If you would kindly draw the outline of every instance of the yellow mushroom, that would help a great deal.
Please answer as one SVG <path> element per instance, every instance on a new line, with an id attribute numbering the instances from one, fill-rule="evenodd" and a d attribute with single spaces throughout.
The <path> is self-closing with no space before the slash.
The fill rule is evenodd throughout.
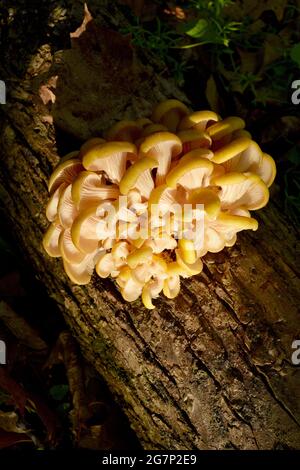
<path id="1" fill-rule="evenodd" d="M 152 115 L 152 119 L 154 122 L 162 124 L 167 127 L 170 132 L 176 132 L 178 126 L 182 118 L 189 113 L 189 111 L 186 105 L 179 101 L 174 99 L 170 99 L 163 102 L 157 105 L 154 109 Z"/>
<path id="2" fill-rule="evenodd" d="M 94 146 L 85 153 L 82 162 L 85 169 L 95 171 L 101 171 L 105 173 L 110 181 L 114 183 L 119 183 L 123 176 L 126 168 L 126 160 L 136 154 L 137 150 L 134 144 L 127 142 L 107 142 L 107 143 Z"/>
<path id="3" fill-rule="evenodd" d="M 114 278 L 124 300 L 132 302 L 141 297 L 143 304 L 150 309 L 156 308 L 152 301 L 162 293 L 171 300 L 179 294 L 181 279 L 201 273 L 203 266 L 202 258 L 207 252 L 216 253 L 235 244 L 239 232 L 243 230 L 257 230 L 258 223 L 248 212 L 266 206 L 269 196 L 268 188 L 273 183 L 276 173 L 275 161 L 262 151 L 246 129 L 244 121 L 237 117 L 220 118 L 216 113 L 208 110 L 190 112 L 184 104 L 176 100 L 168 100 L 154 108 L 152 119 L 145 117 L 130 121 L 119 121 L 106 132 L 107 141 L 100 137 L 93 137 L 83 144 L 80 149 L 66 155 L 54 170 L 49 181 L 50 196 L 46 209 L 46 216 L 51 223 L 43 238 L 43 246 L 49 256 L 62 258 L 65 271 L 72 282 L 81 285 L 89 283 L 94 269 L 101 278 Z"/>
<path id="4" fill-rule="evenodd" d="M 126 195 L 133 189 L 137 189 L 144 198 L 148 199 L 154 187 L 154 183 L 153 179 L 151 175 L 151 170 L 158 167 L 158 163 L 155 159 L 148 157 L 143 157 L 138 160 L 129 167 L 126 171 L 119 185 L 120 190 L 121 194 Z"/>
<path id="5" fill-rule="evenodd" d="M 164 183 L 167 174 L 170 168 L 171 160 L 176 157 L 181 153 L 182 149 L 181 141 L 176 135 L 169 132 L 158 132 L 145 138 L 140 147 L 141 154 L 154 159 L 158 160 L 158 166 L 156 174 L 156 178 L 155 182 L 157 186 Z"/>

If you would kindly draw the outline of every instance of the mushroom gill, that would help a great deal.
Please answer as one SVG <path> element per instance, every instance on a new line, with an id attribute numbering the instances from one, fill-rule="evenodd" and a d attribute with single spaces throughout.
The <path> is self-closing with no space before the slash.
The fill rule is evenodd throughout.
<path id="1" fill-rule="evenodd" d="M 176 100 L 168 100 L 155 106 L 150 118 L 139 118 L 134 121 L 119 121 L 105 133 L 106 140 L 101 136 L 94 137 L 83 144 L 80 149 L 65 156 L 54 170 L 50 178 L 48 188 L 50 194 L 46 209 L 46 216 L 50 223 L 43 240 L 44 249 L 50 257 L 62 257 L 64 269 L 71 281 L 80 285 L 89 283 L 94 269 L 101 278 L 110 277 L 114 279 L 125 301 L 134 302 L 140 297 L 146 308 L 155 309 L 153 302 L 161 293 L 171 300 L 179 294 L 181 279 L 202 273 L 203 257 L 208 252 L 215 253 L 235 244 L 238 232 L 245 230 L 257 230 L 258 224 L 249 211 L 260 209 L 268 203 L 269 189 L 276 175 L 275 161 L 268 154 L 264 153 L 246 130 L 244 120 L 233 116 L 223 119 L 210 110 L 190 111 L 186 105 Z"/>

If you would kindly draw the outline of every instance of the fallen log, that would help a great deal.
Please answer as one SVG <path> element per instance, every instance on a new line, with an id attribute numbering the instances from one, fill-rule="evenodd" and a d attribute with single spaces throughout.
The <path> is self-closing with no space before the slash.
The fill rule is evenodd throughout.
<path id="1" fill-rule="evenodd" d="M 8 83 L 8 102 L 1 109 L 0 192 L 3 215 L 10 226 L 21 252 L 62 312 L 85 357 L 95 366 L 126 413 L 143 446 L 148 449 L 257 449 L 300 448 L 300 373 L 291 361 L 293 340 L 300 334 L 298 305 L 300 296 L 297 259 L 297 233 L 274 202 L 259 213 L 260 227 L 256 233 L 243 233 L 234 247 L 215 255 L 206 256 L 203 274 L 183 281 L 180 295 L 172 301 L 162 297 L 156 301 L 155 311 L 147 311 L 139 300 L 131 304 L 124 302 L 113 281 L 100 279 L 95 275 L 88 286 L 75 286 L 66 277 L 60 260 L 48 258 L 40 243 L 48 224 L 45 217 L 45 205 L 48 197 L 47 180 L 62 151 L 76 149 L 79 142 L 104 130 L 118 119 L 145 116 L 155 102 L 171 97 L 185 99 L 173 83 L 155 75 L 154 69 L 139 63 L 128 43 L 112 32 L 99 27 L 86 18 L 86 22 L 73 37 L 73 48 L 54 55 L 46 44 L 34 53 L 24 78 Z"/>

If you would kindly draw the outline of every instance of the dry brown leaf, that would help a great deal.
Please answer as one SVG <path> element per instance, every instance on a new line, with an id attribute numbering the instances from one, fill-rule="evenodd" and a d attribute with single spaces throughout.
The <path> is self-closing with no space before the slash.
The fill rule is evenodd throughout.
<path id="1" fill-rule="evenodd" d="M 19 422 L 19 418 L 17 414 L 13 411 L 9 411 L 5 412 L 0 410 L 0 428 L 5 431 L 7 432 L 22 433 L 26 433 L 27 431 L 22 423 Z"/>
<path id="2" fill-rule="evenodd" d="M 274 34 L 267 34 L 265 42 L 264 40 L 263 51 L 263 58 L 262 69 L 263 69 L 270 64 L 278 59 L 283 55 L 284 51 L 282 43 L 282 39 L 278 36 Z"/>
<path id="3" fill-rule="evenodd" d="M 233 2 L 233 4 L 227 7 L 225 11 L 229 16 L 238 21 L 248 16 L 255 20 L 259 19 L 262 14 L 266 11 L 273 11 L 278 21 L 282 21 L 284 13 L 288 0 L 267 0 L 263 1 L 259 0 L 238 0 L 240 1 Z"/>
<path id="4" fill-rule="evenodd" d="M 239 56 L 241 61 L 240 70 L 241 73 L 255 73 L 259 65 L 260 59 L 260 54 L 258 53 L 249 52 L 244 50 L 238 49 Z"/>
<path id="5" fill-rule="evenodd" d="M 86 7 L 83 23 L 71 36 L 72 48 L 55 54 L 55 63 L 49 74 L 48 80 L 51 76 L 58 76 L 55 92 L 56 100 L 52 107 L 53 122 L 64 131 L 80 140 L 85 140 L 92 136 L 97 136 L 112 124 L 111 117 L 111 109 L 115 110 L 115 117 L 129 118 L 124 111 L 130 102 L 131 104 L 144 86 L 149 88 L 150 70 L 136 61 L 129 39 L 124 37 L 118 33 L 104 28 L 95 23 Z M 148 110 L 145 106 L 144 114 L 148 114 L 151 104 Z"/>

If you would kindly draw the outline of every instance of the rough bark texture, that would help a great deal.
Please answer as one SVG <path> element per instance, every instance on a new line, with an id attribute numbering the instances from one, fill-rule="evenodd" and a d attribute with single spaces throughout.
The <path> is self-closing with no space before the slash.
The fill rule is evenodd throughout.
<path id="1" fill-rule="evenodd" d="M 56 301 L 87 359 L 97 368 L 122 406 L 144 447 L 150 449 L 221 449 L 230 448 L 247 449 L 300 448 L 300 370 L 291 364 L 292 343 L 300 334 L 298 305 L 300 300 L 296 254 L 297 235 L 273 202 L 260 213 L 260 228 L 255 234 L 242 234 L 234 247 L 206 258 L 202 275 L 183 281 L 180 295 L 173 301 L 162 298 L 156 301 L 157 309 L 148 312 L 139 301 L 130 304 L 123 301 L 113 282 L 94 277 L 88 286 L 80 287 L 68 282 L 59 259 L 50 259 L 41 247 L 41 238 L 48 225 L 44 213 L 47 196 L 47 179 L 58 160 L 54 127 L 47 117 L 48 112 L 37 95 L 38 75 L 48 70 L 50 53 L 47 48 L 35 54 L 32 61 L 35 72 L 19 83 L 10 94 L 8 104 L 2 109 L 0 164 L 0 194 L 5 215 L 13 230 L 21 250 L 52 298 Z M 151 82 L 140 87 L 130 85 L 122 90 L 120 105 L 105 110 L 105 119 L 98 121 L 97 128 L 103 128 L 123 114 L 134 116 L 139 109 L 149 109 L 152 103 L 164 97 L 181 96 L 177 90 L 148 71 L 152 76 Z M 57 124 L 72 136 L 72 124 L 65 115 Z M 98 98 L 112 92 L 99 86 Z M 61 84 L 67 81 L 66 75 L 61 74 Z M 68 113 L 67 100 L 61 108 Z"/>

